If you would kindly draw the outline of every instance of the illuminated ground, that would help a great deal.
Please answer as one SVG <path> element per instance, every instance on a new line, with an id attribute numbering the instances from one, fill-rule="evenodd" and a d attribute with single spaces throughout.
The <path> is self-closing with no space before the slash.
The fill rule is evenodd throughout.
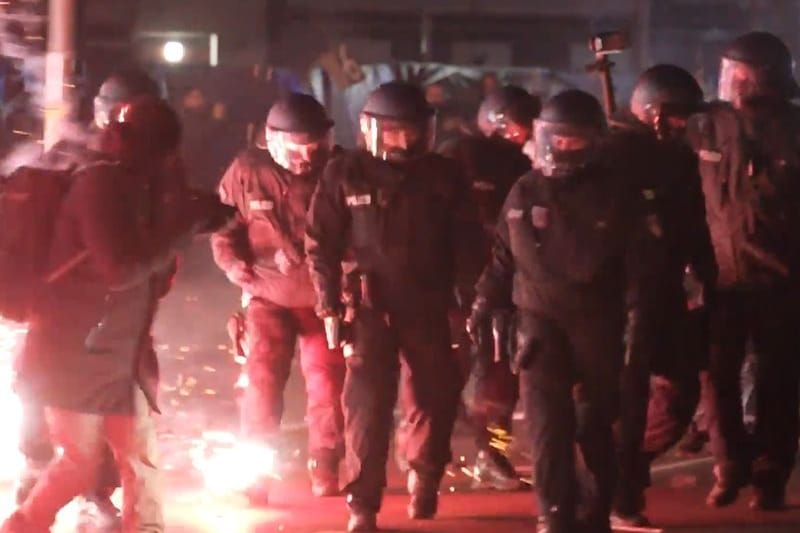
<path id="1" fill-rule="evenodd" d="M 188 256 L 181 279 L 164 305 L 156 330 L 163 367 L 162 403 L 165 411 L 160 422 L 162 457 L 166 475 L 166 514 L 169 533 L 258 533 L 265 532 L 329 533 L 343 530 L 347 515 L 342 498 L 320 500 L 311 498 L 303 470 L 305 437 L 302 422 L 303 387 L 296 371 L 287 392 L 286 436 L 281 446 L 281 473 L 284 479 L 274 483 L 271 507 L 259 510 L 251 509 L 237 496 L 216 494 L 203 488 L 203 480 L 192 465 L 189 451 L 202 443 L 203 430 L 235 431 L 236 409 L 234 387 L 239 371 L 227 352 L 223 321 L 236 305 L 236 295 L 213 269 L 209 269 L 204 245 Z M 791 511 L 775 515 L 752 513 L 747 508 L 748 493 L 733 508 L 711 512 L 702 503 L 710 482 L 710 468 L 707 459 L 689 460 L 672 459 L 657 467 L 650 496 L 651 518 L 670 532 L 781 533 L 800 532 L 800 476 L 796 475 L 790 490 Z M 379 520 L 385 530 L 403 532 L 472 533 L 530 533 L 534 531 L 532 494 L 528 493 L 503 494 L 470 491 L 470 479 L 454 467 L 444 483 L 439 518 L 432 522 L 411 523 L 405 516 L 406 496 L 402 493 L 403 479 L 391 464 L 391 491 Z M 73 533 L 74 509 L 66 509 L 54 533 Z M 464 430 L 453 443 L 457 456 L 471 456 L 472 450 Z M 10 484 L 0 482 L 0 511 L 10 510 Z M 516 454 L 521 469 L 525 469 L 524 455 Z"/>

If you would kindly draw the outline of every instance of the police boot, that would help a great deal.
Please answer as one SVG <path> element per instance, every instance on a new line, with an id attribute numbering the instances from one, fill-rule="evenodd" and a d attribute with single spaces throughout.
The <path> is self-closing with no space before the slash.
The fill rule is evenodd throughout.
<path id="1" fill-rule="evenodd" d="M 626 484 L 623 480 L 619 480 L 612 511 L 609 518 L 613 527 L 650 527 L 650 521 L 643 513 L 646 507 L 646 501 L 644 491 L 644 487 L 648 484 L 647 480 L 635 480 L 629 480 Z M 648 477 L 650 475 L 642 473 Z"/>
<path id="2" fill-rule="evenodd" d="M 652 527 L 652 524 L 644 513 L 624 514 L 617 512 L 613 512 L 610 516 L 610 522 L 612 529 L 617 528 L 643 528 Z"/>
<path id="3" fill-rule="evenodd" d="M 524 488 L 524 484 L 520 479 L 517 473 L 507 457 L 499 451 L 492 448 L 479 451 L 474 465 L 472 471 L 473 476 L 472 489 L 482 489 L 489 488 L 501 491 L 516 491 Z"/>
<path id="4" fill-rule="evenodd" d="M 754 489 L 754 495 L 749 505 L 752 510 L 759 511 L 783 511 L 787 509 L 786 500 L 785 487 L 781 485 L 779 486 L 768 486 L 758 487 Z"/>
<path id="5" fill-rule="evenodd" d="M 97 494 L 84 497 L 81 502 L 77 521 L 79 531 L 85 530 L 95 532 L 116 532 L 122 527 L 122 523 L 120 510 L 114 505 L 109 496 L 102 494 Z"/>
<path id="6" fill-rule="evenodd" d="M 538 515 L 537 522 L 536 533 L 583 533 L 584 529 L 579 526 L 574 520 L 568 520 L 557 512 L 552 512 L 545 515 Z"/>
<path id="7" fill-rule="evenodd" d="M 732 465 L 718 465 L 714 466 L 714 472 L 716 479 L 715 485 L 713 486 L 706 499 L 706 504 L 711 507 L 724 507 L 733 504 L 738 497 L 740 489 L 747 485 L 749 476 L 744 468 Z"/>
<path id="8" fill-rule="evenodd" d="M 781 511 L 786 509 L 786 498 L 785 491 L 786 477 L 779 474 L 776 468 L 773 468 L 769 461 L 762 459 L 757 459 L 753 467 L 752 482 L 754 489 L 754 495 L 749 505 L 752 510 L 761 511 Z"/>
<path id="9" fill-rule="evenodd" d="M 378 531 L 376 520 L 376 513 L 369 511 L 357 511 L 351 510 L 347 528 L 347 532 L 371 532 Z"/>
<path id="10" fill-rule="evenodd" d="M 422 520 L 431 519 L 435 516 L 438 508 L 438 488 L 439 482 L 421 475 L 412 469 L 409 473 L 407 487 L 411 497 L 407 509 L 409 518 Z"/>
<path id="11" fill-rule="evenodd" d="M 339 459 L 333 456 L 322 458 L 310 458 L 308 462 L 308 469 L 311 485 L 312 494 L 317 497 L 330 497 L 340 495 L 338 475 Z"/>

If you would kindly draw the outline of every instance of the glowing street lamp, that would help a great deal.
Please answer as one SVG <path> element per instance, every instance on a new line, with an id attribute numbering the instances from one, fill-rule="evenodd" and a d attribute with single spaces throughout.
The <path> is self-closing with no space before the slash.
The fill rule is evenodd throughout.
<path id="1" fill-rule="evenodd" d="M 164 59 L 169 63 L 175 64 L 183 61 L 185 54 L 185 49 L 183 44 L 178 41 L 167 41 L 164 45 L 162 52 Z"/>

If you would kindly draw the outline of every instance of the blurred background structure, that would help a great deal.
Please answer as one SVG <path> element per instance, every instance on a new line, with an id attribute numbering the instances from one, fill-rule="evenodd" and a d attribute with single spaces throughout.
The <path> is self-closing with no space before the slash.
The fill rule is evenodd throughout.
<path id="1" fill-rule="evenodd" d="M 668 61 L 685 66 L 697 76 L 709 94 L 713 94 L 720 46 L 733 35 L 752 28 L 768 29 L 780 35 L 796 50 L 800 45 L 800 2 L 793 0 L 373 0 L 68 0 L 74 7 L 74 116 L 86 117 L 97 85 L 111 70 L 133 64 L 144 66 L 162 83 L 165 93 L 181 111 L 187 123 L 186 147 L 192 158 L 197 183 L 212 187 L 225 163 L 241 145 L 258 140 L 259 120 L 279 92 L 291 89 L 311 90 L 327 104 L 339 123 L 337 142 L 353 145 L 352 119 L 364 96 L 373 85 L 394 77 L 411 77 L 430 87 L 428 92 L 445 118 L 442 128 L 464 129 L 471 120 L 483 91 L 501 82 L 514 81 L 543 96 L 568 85 L 599 92 L 598 81 L 584 72 L 592 57 L 587 45 L 590 34 L 618 28 L 630 34 L 631 50 L 615 56 L 615 83 L 619 100 L 626 98 L 636 74 L 650 64 Z M 3 111 L 3 146 L 42 136 L 40 101 L 35 98 L 44 68 L 43 52 L 47 42 L 48 0 L 7 0 L 0 3 L 4 25 L 0 51 L 0 99 Z"/>

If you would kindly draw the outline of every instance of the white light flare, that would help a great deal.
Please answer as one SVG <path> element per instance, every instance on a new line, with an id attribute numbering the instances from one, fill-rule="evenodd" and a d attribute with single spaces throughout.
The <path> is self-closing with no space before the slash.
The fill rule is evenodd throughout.
<path id="1" fill-rule="evenodd" d="M 13 482 L 17 480 L 25 465 L 25 460 L 19 449 L 22 419 L 23 415 L 20 401 L 14 390 L 15 373 L 14 368 L 14 361 L 21 346 L 27 330 L 25 326 L 0 319 L 0 410 L 3 414 L 4 430 L 0 436 L 0 481 Z"/>
<path id="2" fill-rule="evenodd" d="M 185 47 L 180 41 L 169 41 L 164 44 L 162 52 L 164 59 L 169 63 L 176 64 L 182 62 L 185 56 Z"/>
<path id="3" fill-rule="evenodd" d="M 277 451 L 260 443 L 241 441 L 231 432 L 209 431 L 202 434 L 202 438 L 190 452 L 193 467 L 201 473 L 207 491 L 220 495 L 229 495 L 243 492 L 261 482 L 280 478 L 277 473 L 276 462 Z"/>

